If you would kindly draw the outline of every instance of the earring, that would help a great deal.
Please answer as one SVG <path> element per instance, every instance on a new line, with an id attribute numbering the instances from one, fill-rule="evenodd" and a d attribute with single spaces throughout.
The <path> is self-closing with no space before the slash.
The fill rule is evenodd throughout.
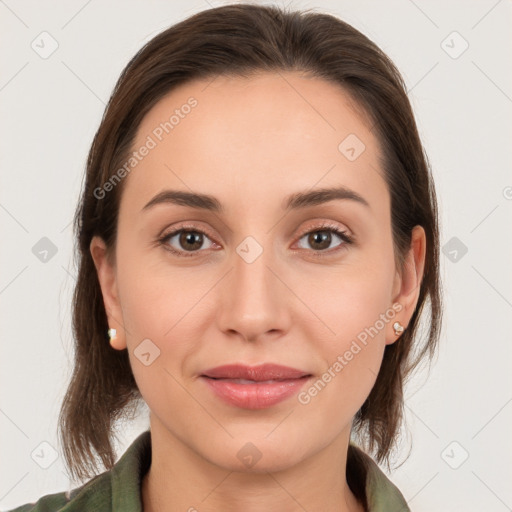
<path id="1" fill-rule="evenodd" d="M 401 324 L 401 323 L 397 321 L 393 324 L 393 328 L 395 333 L 395 335 L 399 336 L 404 332 L 404 328 Z"/>
<path id="2" fill-rule="evenodd" d="M 109 328 L 108 331 L 108 335 L 110 339 L 110 343 L 111 342 L 116 338 L 117 332 L 115 328 Z"/>

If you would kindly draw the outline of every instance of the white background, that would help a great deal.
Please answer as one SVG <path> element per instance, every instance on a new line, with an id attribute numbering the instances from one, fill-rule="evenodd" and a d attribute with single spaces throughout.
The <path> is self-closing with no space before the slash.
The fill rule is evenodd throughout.
<path id="1" fill-rule="evenodd" d="M 415 511 L 504 511 L 512 508 L 512 347 L 510 336 L 512 305 L 511 225 L 512 199 L 511 151 L 512 133 L 511 2 L 506 0 L 456 1 L 343 1 L 289 2 L 290 8 L 312 8 L 339 16 L 369 36 L 395 61 L 406 81 L 422 138 L 433 168 L 441 209 L 442 246 L 456 236 L 469 251 L 455 263 L 442 254 L 442 270 L 445 292 L 445 321 L 438 360 L 429 373 L 421 372 L 407 389 L 407 425 L 397 462 L 407 459 L 391 476 Z M 138 49 L 158 32 L 200 10 L 224 4 L 216 1 L 21 1 L 0 1 L 0 127 L 1 186 L 0 191 L 1 254 L 0 275 L 1 352 L 0 357 L 0 509 L 8 509 L 69 487 L 57 439 L 57 415 L 70 374 L 72 359 L 70 305 L 76 270 L 73 265 L 71 221 L 79 193 L 87 152 L 118 74 Z M 138 421 L 122 426 L 118 456 L 148 424 L 147 411 L 143 411 Z M 44 60 L 30 46 L 44 30 L 58 42 L 58 50 Z M 47 237 L 57 246 L 57 254 L 44 264 L 31 251 L 42 237 Z M 45 441 L 57 451 L 58 459 L 46 470 L 30 457 L 34 449 L 51 452 Z M 456 59 L 452 57 L 465 43 L 451 32 L 457 31 L 470 47 Z"/>

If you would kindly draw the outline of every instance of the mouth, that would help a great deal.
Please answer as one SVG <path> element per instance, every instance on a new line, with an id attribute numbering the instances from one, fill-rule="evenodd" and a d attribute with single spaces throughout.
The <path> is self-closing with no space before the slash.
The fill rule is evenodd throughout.
<path id="1" fill-rule="evenodd" d="M 211 369 L 201 374 L 201 378 L 216 397 L 233 406 L 246 409 L 264 409 L 280 403 L 298 392 L 303 385 L 313 376 L 309 373 L 285 366 L 270 364 L 266 364 L 256 367 L 250 367 L 243 365 L 227 365 Z"/>
<path id="2" fill-rule="evenodd" d="M 216 379 L 231 379 L 240 381 L 240 383 L 266 382 L 281 381 L 293 379 L 298 379 L 311 375 L 310 373 L 291 367 L 269 363 L 265 363 L 257 366 L 250 366 L 239 364 L 224 365 L 207 370 L 200 376 Z"/>

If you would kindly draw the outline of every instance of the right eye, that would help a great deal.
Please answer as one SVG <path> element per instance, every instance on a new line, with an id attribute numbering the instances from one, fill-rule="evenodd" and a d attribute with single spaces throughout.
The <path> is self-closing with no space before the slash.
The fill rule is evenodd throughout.
<path id="1" fill-rule="evenodd" d="M 210 246 L 206 248 L 212 248 L 215 243 L 211 241 L 208 235 L 195 227 L 183 227 L 183 226 L 164 235 L 159 240 L 159 242 L 163 247 L 179 257 L 191 257 L 198 253 L 206 240 L 210 240 Z"/>

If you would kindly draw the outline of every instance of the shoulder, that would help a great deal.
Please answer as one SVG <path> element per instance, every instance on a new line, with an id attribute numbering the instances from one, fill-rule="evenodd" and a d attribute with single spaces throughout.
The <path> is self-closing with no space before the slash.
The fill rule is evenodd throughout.
<path id="1" fill-rule="evenodd" d="M 366 505 L 368 512 L 410 512 L 410 509 L 404 497 L 400 491 L 379 467 L 373 459 L 358 447 L 351 443 L 349 447 L 349 453 L 347 465 L 347 478 L 349 470 L 359 480 L 366 499 Z"/>
<path id="2" fill-rule="evenodd" d="M 140 486 L 142 478 L 149 467 L 151 458 L 151 448 L 150 431 L 145 431 L 136 438 L 112 469 L 94 477 L 83 485 L 72 490 L 43 496 L 37 501 L 33 503 L 28 503 L 6 512 L 111 512 L 115 510 L 123 510 L 123 512 L 137 512 L 141 510 Z"/>
<path id="3" fill-rule="evenodd" d="M 22 505 L 6 512 L 61 512 L 96 511 L 101 512 L 111 510 L 111 496 L 110 473 L 109 471 L 95 477 L 85 484 L 70 491 L 65 491 L 57 493 L 45 495 L 35 502 Z"/>

